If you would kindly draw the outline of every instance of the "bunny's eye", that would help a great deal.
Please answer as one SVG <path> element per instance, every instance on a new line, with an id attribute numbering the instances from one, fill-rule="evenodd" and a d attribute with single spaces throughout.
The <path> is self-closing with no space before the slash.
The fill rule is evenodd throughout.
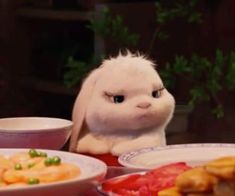
<path id="1" fill-rule="evenodd" d="M 152 97 L 157 98 L 159 98 L 161 94 L 162 93 L 158 90 L 152 92 Z"/>
<path id="2" fill-rule="evenodd" d="M 162 90 L 165 88 L 161 88 L 161 89 L 153 91 L 152 93 L 152 97 L 157 98 L 159 98 L 161 96 L 162 92 Z"/>
<path id="3" fill-rule="evenodd" d="M 120 103 L 122 103 L 125 99 L 124 95 L 117 95 L 113 93 L 108 92 L 104 92 L 105 97 L 107 97 L 109 101 L 110 101 L 117 104 Z"/>
<path id="4" fill-rule="evenodd" d="M 113 102 L 116 103 L 122 103 L 124 100 L 124 96 L 122 95 L 115 95 L 117 96 L 113 96 Z"/>

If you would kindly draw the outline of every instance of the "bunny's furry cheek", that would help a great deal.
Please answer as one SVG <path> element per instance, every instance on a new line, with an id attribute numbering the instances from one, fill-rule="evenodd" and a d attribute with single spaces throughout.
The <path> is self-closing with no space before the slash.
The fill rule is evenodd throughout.
<path id="1" fill-rule="evenodd" d="M 154 99 L 151 102 L 151 107 L 147 109 L 136 108 L 136 105 L 128 101 L 124 103 L 118 104 L 110 103 L 112 104 L 96 104 L 96 107 L 89 107 L 86 116 L 86 122 L 88 127 L 91 132 L 99 134 L 128 133 L 135 131 L 141 132 L 147 130 L 145 129 L 150 129 L 160 127 L 164 127 L 168 123 L 172 116 L 174 109 L 174 98 L 170 94 L 166 94 L 162 99 Z"/>
<path id="2" fill-rule="evenodd" d="M 173 97 L 170 94 L 166 96 L 160 101 L 159 102 L 157 101 L 153 104 L 152 117 L 155 118 L 155 122 L 153 118 L 153 121 L 157 124 L 155 124 L 156 126 L 166 124 L 170 121 L 173 115 L 174 110 L 175 106 L 175 102 Z"/>

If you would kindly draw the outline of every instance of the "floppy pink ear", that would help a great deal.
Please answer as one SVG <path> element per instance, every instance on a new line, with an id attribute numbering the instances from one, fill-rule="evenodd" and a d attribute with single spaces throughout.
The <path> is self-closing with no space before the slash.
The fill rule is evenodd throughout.
<path id="1" fill-rule="evenodd" d="M 70 137 L 69 151 L 76 151 L 76 147 L 79 135 L 82 130 L 83 124 L 85 120 L 85 116 L 88 104 L 89 104 L 92 93 L 96 83 L 97 79 L 100 74 L 102 68 L 98 68 L 91 72 L 88 76 L 83 83 L 80 91 L 76 99 L 73 107 L 72 116 L 72 120 L 74 124 L 72 130 L 71 139 Z"/>

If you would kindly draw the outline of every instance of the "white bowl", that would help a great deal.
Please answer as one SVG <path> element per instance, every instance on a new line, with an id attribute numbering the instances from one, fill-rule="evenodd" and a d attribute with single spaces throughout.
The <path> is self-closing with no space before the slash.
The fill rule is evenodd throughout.
<path id="1" fill-rule="evenodd" d="M 46 152 L 50 156 L 59 156 L 63 162 L 73 163 L 79 167 L 81 172 L 80 177 L 72 179 L 58 182 L 54 182 L 49 184 L 41 184 L 30 186 L 15 187 L 1 188 L 0 191 L 0 196 L 42 196 L 70 196 L 85 195 L 85 192 L 93 188 L 104 179 L 107 171 L 107 165 L 103 162 L 95 158 L 83 155 L 68 152 L 42 149 L 41 151 Z M 24 152 L 24 151 L 28 152 L 29 149 L 21 149 L 0 149 L 0 155 L 9 156 L 18 152 Z M 36 149 L 39 150 L 41 149 Z"/>
<path id="2" fill-rule="evenodd" d="M 72 121 L 64 119 L 45 117 L 17 117 L 13 118 L 4 118 L 0 119 L 0 148 L 32 148 L 51 149 L 56 150 L 61 149 L 69 138 L 70 137 L 73 124 Z"/>
<path id="3" fill-rule="evenodd" d="M 119 156 L 118 161 L 122 165 L 126 167 L 132 168 L 147 169 L 151 169 L 167 164 L 177 162 L 185 162 L 191 166 L 199 165 L 222 156 L 233 156 L 235 153 L 235 144 L 225 143 L 196 143 L 194 144 L 181 144 L 169 145 L 161 147 L 154 147 L 144 148 L 137 150 L 128 152 Z"/>

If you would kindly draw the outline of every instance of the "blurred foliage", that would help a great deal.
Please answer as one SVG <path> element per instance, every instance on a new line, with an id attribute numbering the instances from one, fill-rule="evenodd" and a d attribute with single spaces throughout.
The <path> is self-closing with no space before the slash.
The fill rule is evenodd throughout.
<path id="1" fill-rule="evenodd" d="M 183 80 L 191 85 L 189 90 L 188 88 L 189 99 L 188 103 L 193 106 L 195 106 L 202 102 L 209 102 L 213 104 L 211 111 L 218 119 L 224 116 L 224 104 L 220 97 L 221 92 L 229 91 L 235 89 L 235 55 L 233 51 L 228 54 L 224 54 L 220 49 L 216 49 L 215 55 L 210 59 L 194 53 L 189 59 L 182 55 L 176 55 L 173 62 L 167 62 L 159 71 L 162 78 L 167 88 L 172 89 L 176 88 L 177 82 L 179 80 Z M 181 0 L 174 1 L 174 3 L 167 4 L 162 0 L 158 0 L 156 3 L 156 27 L 149 50 L 150 54 L 156 40 L 163 41 L 171 35 L 167 32 L 163 31 L 165 25 L 168 25 L 172 21 L 178 18 L 183 18 L 185 22 L 189 23 L 199 24 L 203 22 L 202 17 L 202 13 L 198 12 L 196 8 L 200 0 L 191 0 L 184 4 Z"/>
<path id="2" fill-rule="evenodd" d="M 166 87 L 172 89 L 176 89 L 177 82 L 179 79 L 189 83 L 191 88 L 188 89 L 189 98 L 188 103 L 193 106 L 195 106 L 202 102 L 214 103 L 211 111 L 215 116 L 219 118 L 224 116 L 224 104 L 220 98 L 221 92 L 234 90 L 235 86 L 235 52 L 224 54 L 221 50 L 217 49 L 214 56 L 210 58 L 199 55 L 195 53 L 186 58 L 184 55 L 176 55 L 172 62 L 168 62 L 159 69 L 159 73 L 163 80 Z M 165 26 L 169 25 L 171 22 L 179 18 L 188 24 L 199 24 L 203 22 L 203 16 L 201 12 L 197 11 L 197 6 L 200 0 L 190 0 L 186 1 L 178 0 L 169 2 L 164 0 L 156 0 L 155 4 L 156 16 L 155 20 L 156 24 L 155 30 L 152 34 L 152 38 L 149 44 L 147 54 L 150 55 L 156 42 L 166 40 L 171 36 L 170 33 L 165 30 Z M 123 19 L 121 15 L 113 15 L 108 8 L 104 8 L 99 17 L 94 16 L 89 25 L 88 28 L 104 39 L 110 39 L 127 48 L 133 46 L 138 47 L 138 43 L 140 35 L 130 32 L 128 28 L 124 24 Z M 92 69 L 94 68 L 94 62 L 85 62 L 77 60 L 73 57 L 69 57 L 67 65 L 68 71 L 64 74 L 65 84 L 69 87 L 75 86 L 81 82 L 81 78 Z M 98 61 L 99 62 L 105 57 L 100 57 Z"/>
<path id="3" fill-rule="evenodd" d="M 69 88 L 75 87 L 76 86 L 81 83 L 82 79 L 85 78 L 88 73 L 93 69 L 97 67 L 96 65 L 98 65 L 101 63 L 101 59 L 103 58 L 96 58 L 92 57 L 90 62 L 81 61 L 76 59 L 72 56 L 69 56 L 67 62 L 65 66 L 66 70 L 67 70 L 64 75 L 64 84 Z"/>
<path id="4" fill-rule="evenodd" d="M 202 22 L 202 15 L 200 12 L 196 11 L 196 7 L 198 2 L 198 0 L 190 0 L 186 3 L 181 1 L 182 0 L 177 0 L 173 2 L 167 4 L 166 1 L 162 0 L 158 0 L 155 2 L 156 16 L 155 20 L 156 22 L 156 27 L 154 33 L 153 31 L 152 39 L 149 45 L 148 54 L 152 54 L 153 47 L 156 43 L 157 40 L 162 41 L 166 40 L 170 36 L 169 33 L 164 30 L 164 27 L 169 24 L 169 22 L 173 21 L 178 18 L 182 18 L 188 23 L 193 23 L 198 24 Z"/>
<path id="5" fill-rule="evenodd" d="M 140 36 L 138 34 L 132 33 L 129 31 L 128 27 L 124 25 L 122 16 L 118 15 L 113 15 L 110 10 L 109 8 L 105 7 L 100 11 L 100 16 L 96 17 L 95 16 L 91 19 L 90 23 L 91 24 L 87 26 L 95 33 L 99 36 L 106 39 L 109 38 L 114 41 L 118 43 L 120 43 L 125 47 L 136 46 L 138 42 Z"/>
<path id="6" fill-rule="evenodd" d="M 155 4 L 157 10 L 156 15 L 156 21 L 160 24 L 165 24 L 168 22 L 173 20 L 177 17 L 183 17 L 187 19 L 186 21 L 189 23 L 198 23 L 202 22 L 201 19 L 201 13 L 200 13 L 195 10 L 195 6 L 197 5 L 198 0 L 191 0 L 187 2 L 189 3 L 183 3 L 179 1 L 175 1 L 170 4 L 170 6 L 164 7 L 162 1 L 157 1 Z"/>
<path id="7" fill-rule="evenodd" d="M 94 15 L 90 21 L 90 24 L 86 27 L 93 31 L 97 35 L 104 39 L 108 38 L 120 44 L 124 47 L 128 48 L 132 46 L 136 46 L 138 42 L 139 35 L 134 33 L 130 33 L 129 29 L 125 26 L 123 22 L 123 18 L 119 15 L 112 15 L 111 10 L 106 7 L 101 11 L 99 19 Z M 94 68 L 95 66 L 100 64 L 105 55 L 100 57 L 96 57 L 94 53 L 92 57 L 91 56 L 92 61 L 90 62 L 81 61 L 73 56 L 69 56 L 67 60 L 66 66 L 66 70 L 64 76 L 64 84 L 70 88 L 75 86 L 79 84 L 84 76 Z"/>
<path id="8" fill-rule="evenodd" d="M 188 83 L 189 83 L 192 88 L 189 91 L 190 97 L 189 104 L 194 106 L 199 103 L 205 101 L 211 101 L 216 106 L 212 109 L 212 113 L 219 118 L 224 116 L 224 110 L 222 101 L 220 99 L 219 94 L 223 91 L 229 91 L 235 89 L 235 53 L 231 52 L 228 54 L 224 54 L 221 50 L 217 49 L 214 57 L 210 61 L 208 58 L 199 56 L 197 54 L 193 54 L 190 58 L 186 58 L 183 56 L 176 56 L 173 62 L 167 63 L 165 69 L 160 70 L 160 74 L 167 88 L 171 89 L 175 87 L 177 78 L 182 78 L 180 79 Z"/>
<path id="9" fill-rule="evenodd" d="M 82 78 L 89 72 L 88 67 L 85 62 L 76 60 L 75 61 L 74 57 L 70 56 L 66 65 L 66 67 L 68 70 L 64 76 L 64 84 L 68 87 L 70 88 L 80 83 Z"/>

